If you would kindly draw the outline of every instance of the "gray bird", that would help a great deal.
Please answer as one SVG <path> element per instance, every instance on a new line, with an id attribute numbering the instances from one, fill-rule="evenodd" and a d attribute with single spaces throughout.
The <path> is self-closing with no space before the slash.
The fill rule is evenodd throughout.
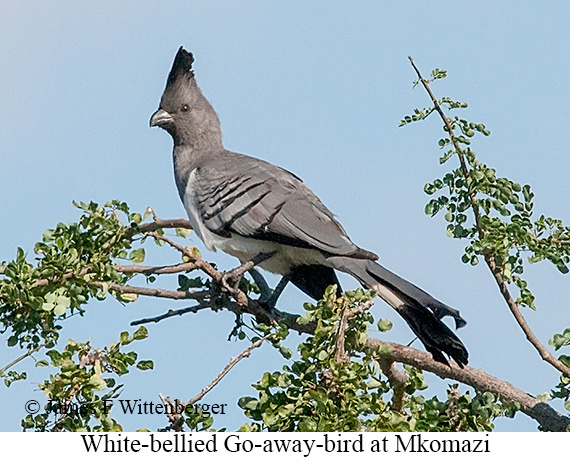
<path id="1" fill-rule="evenodd" d="M 209 250 L 221 250 L 237 258 L 244 264 L 252 261 L 265 270 L 281 275 L 315 300 L 321 299 L 328 285 L 340 285 L 335 270 L 350 274 L 366 288 L 373 290 L 402 316 L 436 361 L 448 364 L 445 352 L 461 366 L 468 363 L 468 353 L 462 342 L 440 319 L 445 315 L 453 316 L 457 329 L 465 324 L 458 311 L 440 302 L 421 289 L 377 264 L 378 256 L 355 245 L 329 209 L 320 200 L 298 177 L 286 170 L 259 159 L 226 150 L 223 145 L 220 123 L 215 111 L 197 86 L 192 68 L 193 55 L 181 47 L 175 57 L 159 107 L 150 120 L 150 126 L 162 127 L 174 140 L 173 158 L 176 185 L 194 231 Z"/>

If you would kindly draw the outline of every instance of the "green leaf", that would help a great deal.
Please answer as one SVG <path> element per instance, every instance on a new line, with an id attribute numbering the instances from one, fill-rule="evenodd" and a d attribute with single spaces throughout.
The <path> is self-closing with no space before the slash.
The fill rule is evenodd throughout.
<path id="1" fill-rule="evenodd" d="M 88 384 L 94 388 L 96 390 L 102 390 L 107 388 L 107 383 L 102 379 L 100 374 L 95 374 L 90 377 Z"/>
<path id="2" fill-rule="evenodd" d="M 259 404 L 258 400 L 252 397 L 243 397 L 239 399 L 238 404 L 239 407 L 245 410 L 253 410 L 257 408 Z"/>
<path id="3" fill-rule="evenodd" d="M 383 385 L 380 381 L 373 379 L 367 383 L 367 387 L 370 389 L 374 389 L 378 388 L 383 387 Z"/>
<path id="4" fill-rule="evenodd" d="M 134 262 L 135 263 L 140 263 L 144 261 L 145 257 L 145 250 L 144 248 L 140 248 L 130 252 L 129 256 L 130 260 Z"/>
<path id="5" fill-rule="evenodd" d="M 148 330 L 143 326 L 141 326 L 134 332 L 133 337 L 136 340 L 140 340 L 144 339 L 148 337 Z"/>
<path id="6" fill-rule="evenodd" d="M 308 314 L 304 314 L 306 315 L 301 316 L 298 318 L 297 319 L 297 323 L 301 325 L 305 325 L 309 324 L 312 320 L 312 316 Z"/>
<path id="7" fill-rule="evenodd" d="M 136 367 L 141 370 L 152 370 L 154 367 L 154 362 L 151 360 L 142 360 L 137 363 Z"/>
<path id="8" fill-rule="evenodd" d="M 56 316 L 61 316 L 65 314 L 67 310 L 67 306 L 64 306 L 66 305 L 61 303 L 59 304 L 58 304 L 54 307 L 53 312 Z"/>
<path id="9" fill-rule="evenodd" d="M 58 298 L 57 296 L 56 303 L 57 305 L 61 305 L 67 308 L 70 306 L 71 300 L 69 297 L 65 296 L 59 296 Z"/>
<path id="10" fill-rule="evenodd" d="M 386 332 L 392 329 L 393 325 L 393 324 L 390 320 L 384 319 L 380 319 L 377 324 L 378 330 L 381 332 Z"/>
<path id="11" fill-rule="evenodd" d="M 132 340 L 132 339 L 127 331 L 123 331 L 120 335 L 120 341 L 121 345 L 126 345 L 133 341 Z"/>
<path id="12" fill-rule="evenodd" d="M 138 299 L 139 295 L 135 293 L 121 293 L 117 298 L 124 302 L 132 303 L 136 301 Z"/>
<path id="13" fill-rule="evenodd" d="M 439 209 L 436 205 L 437 205 L 437 201 L 433 200 L 426 204 L 426 205 L 424 210 L 426 215 L 433 216 L 437 213 Z"/>
<path id="14" fill-rule="evenodd" d="M 284 346 L 280 346 L 279 349 L 279 351 L 281 354 L 285 359 L 290 359 L 292 356 L 292 350 Z"/>
<path id="15" fill-rule="evenodd" d="M 424 192 L 429 195 L 431 195 L 436 192 L 437 189 L 435 185 L 431 183 L 427 183 L 424 187 Z"/>
<path id="16" fill-rule="evenodd" d="M 178 226 L 175 230 L 176 235 L 179 237 L 181 237 L 185 238 L 190 234 L 191 230 L 190 229 L 180 228 Z"/>

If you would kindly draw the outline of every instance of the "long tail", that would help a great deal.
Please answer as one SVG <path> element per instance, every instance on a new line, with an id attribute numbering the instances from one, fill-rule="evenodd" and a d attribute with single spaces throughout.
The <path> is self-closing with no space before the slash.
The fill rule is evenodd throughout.
<path id="1" fill-rule="evenodd" d="M 466 322 L 460 315 L 458 311 L 440 302 L 418 287 L 391 272 L 372 260 L 343 257 L 330 257 L 326 260 L 334 268 L 349 274 L 356 278 L 363 286 L 374 291 L 401 315 L 435 360 L 448 364 L 447 360 L 443 353 L 447 354 L 461 366 L 468 364 L 468 352 L 464 345 L 451 329 L 442 322 L 441 318 L 448 315 L 454 318 L 457 329 L 464 326 Z"/>

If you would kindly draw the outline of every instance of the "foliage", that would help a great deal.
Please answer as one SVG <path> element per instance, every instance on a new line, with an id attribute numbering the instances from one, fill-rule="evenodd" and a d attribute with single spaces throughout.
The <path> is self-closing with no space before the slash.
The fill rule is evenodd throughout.
<path id="1" fill-rule="evenodd" d="M 102 350 L 91 347 L 90 342 L 80 343 L 69 340 L 62 352 L 52 348 L 46 354 L 50 360 L 42 359 L 35 364 L 40 367 L 52 367 L 59 370 L 38 386 L 49 400 L 44 412 L 28 415 L 22 422 L 23 430 L 32 429 L 36 431 L 93 431 L 97 432 L 122 431 L 123 427 L 110 416 L 112 403 L 111 399 L 118 398 L 123 384 L 117 384 L 116 378 L 127 374 L 131 366 L 144 370 L 153 369 L 153 362 L 148 360 L 136 362 L 138 357 L 136 352 L 123 352 L 124 347 L 134 341 L 146 338 L 148 334 L 146 328 L 141 327 L 131 336 L 126 332 L 121 333 L 119 342 L 114 342 Z"/>
<path id="2" fill-rule="evenodd" d="M 65 224 L 61 223 L 54 229 L 45 231 L 41 242 L 36 243 L 34 253 L 38 256 L 36 265 L 29 263 L 25 251 L 19 247 L 16 259 L 10 262 L 2 262 L 0 272 L 5 278 L 0 281 L 0 324 L 12 333 L 7 342 L 10 347 L 16 345 L 30 349 L 38 346 L 42 340 L 51 344 L 57 340 L 62 318 L 76 313 L 83 314 L 85 305 L 90 298 L 105 299 L 108 289 L 106 282 L 124 283 L 127 278 L 114 269 L 112 259 L 126 259 L 133 241 L 133 229 L 141 218 L 140 214 L 130 214 L 126 204 L 114 200 L 101 207 L 94 202 L 74 204 L 84 212 L 77 223 Z M 110 291 L 120 301 L 131 301 L 137 297 L 126 296 Z M 141 258 L 141 248 L 130 252 L 131 260 L 136 261 Z M 125 214 L 132 225 L 124 225 L 119 218 L 120 213 Z"/>
<path id="3" fill-rule="evenodd" d="M 562 273 L 567 273 L 570 260 L 570 228 L 563 225 L 562 221 L 542 215 L 534 219 L 534 195 L 529 184 L 522 185 L 505 177 L 499 177 L 496 170 L 479 161 L 472 147 L 473 137 L 478 134 L 489 136 L 490 132 L 484 124 L 469 121 L 458 116 L 447 117 L 444 129 L 449 135 L 437 141 L 443 153 L 439 160 L 444 165 L 454 156 L 458 158 L 458 166 L 441 177 L 426 184 L 423 191 L 434 197 L 426 204 L 425 211 L 430 217 L 444 211 L 447 235 L 452 238 L 469 240 L 462 262 L 477 266 L 480 257 L 491 254 L 504 281 L 515 284 L 519 291 L 518 304 L 534 308 L 535 297 L 528 288 L 528 283 L 522 278 L 525 258 L 532 264 L 547 259 Z M 438 110 L 432 107 L 416 111 L 415 116 L 408 116 L 399 122 L 401 126 L 424 119 Z M 452 110 L 467 108 L 467 103 L 458 102 L 443 97 L 438 103 L 440 107 Z M 445 71 L 435 69 L 432 73 L 430 81 L 445 78 Z"/>
<path id="4" fill-rule="evenodd" d="M 474 398 L 469 393 L 461 394 L 456 385 L 450 386 L 445 400 L 427 399 L 417 393 L 428 386 L 419 370 L 409 366 L 405 367 L 407 382 L 402 396 L 406 398 L 401 409 L 394 407 L 396 401 L 389 401 L 393 387 L 379 366 L 384 352 L 390 348 L 367 349 L 368 326 L 373 324 L 373 317 L 366 309 L 373 299 L 373 293 L 360 290 L 345 293 L 338 299 L 333 285 L 317 304 L 305 303 L 306 315 L 302 320 L 316 323 L 315 333 L 298 346 L 299 359 L 272 373 L 266 372 L 254 386 L 258 393 L 258 397 L 242 397 L 238 403 L 253 422 L 242 427 L 242 431 L 435 431 L 461 430 L 466 431 L 492 431 L 492 418 L 513 413 L 513 405 L 504 406 L 490 393 L 477 394 Z M 352 317 L 346 324 L 344 344 L 339 341 L 339 327 L 344 326 L 343 314 L 348 310 Z M 379 321 L 380 327 L 386 326 L 386 321 Z M 339 345 L 343 346 L 339 355 Z"/>
<path id="5" fill-rule="evenodd" d="M 469 121 L 458 116 L 448 117 L 442 109 L 454 110 L 467 108 L 467 103 L 454 101 L 446 97 L 436 100 L 429 87 L 430 82 L 447 77 L 444 70 L 435 69 L 428 80 L 424 80 L 410 57 L 411 62 L 418 75 L 416 85 L 422 83 L 432 99 L 433 106 L 423 109 L 416 109 L 413 116 L 407 116 L 399 122 L 400 126 L 423 120 L 435 112 L 441 116 L 447 136 L 438 140 L 438 145 L 444 151 L 439 160 L 443 166 L 453 157 L 458 158 L 458 166 L 424 186 L 424 191 L 432 197 L 425 207 L 426 214 L 432 216 L 442 212 L 447 223 L 446 232 L 451 238 L 468 240 L 462 262 L 475 266 L 479 264 L 479 259 L 483 258 L 494 275 L 503 296 L 520 322 L 524 320 L 515 308 L 525 306 L 535 310 L 535 297 L 523 276 L 526 261 L 531 264 L 546 260 L 553 264 L 560 273 L 568 274 L 570 259 L 570 227 L 564 225 L 561 220 L 543 215 L 535 217 L 534 212 L 533 193 L 529 184 L 522 185 L 508 178 L 498 176 L 497 171 L 479 160 L 471 145 L 476 135 L 490 136 L 490 132 L 484 124 Z M 551 363 L 562 372 L 560 383 L 553 392 L 553 397 L 565 399 L 565 408 L 570 411 L 570 355 L 559 355 L 560 364 Z M 570 344 L 570 329 L 565 329 L 562 334 L 557 334 L 548 342 L 558 350 Z M 527 328 L 522 328 L 545 360 L 550 356 Z M 519 297 L 511 304 L 507 284 L 513 284 L 518 290 Z"/>

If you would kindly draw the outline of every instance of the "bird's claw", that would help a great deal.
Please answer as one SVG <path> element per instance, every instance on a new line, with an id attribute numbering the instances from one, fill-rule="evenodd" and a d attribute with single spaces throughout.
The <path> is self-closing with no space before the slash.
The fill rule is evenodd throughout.
<path id="1" fill-rule="evenodd" d="M 222 286 L 222 290 L 235 295 L 239 290 L 239 286 L 244 273 L 254 268 L 256 265 L 270 257 L 275 253 L 270 253 L 262 253 L 258 255 L 253 259 L 242 264 L 238 267 L 227 272 L 223 272 L 220 281 Z M 233 283 L 233 285 L 230 284 L 230 279 Z"/>
<path id="2" fill-rule="evenodd" d="M 239 267 L 230 271 L 222 273 L 222 275 L 220 279 L 222 291 L 227 293 L 234 294 L 238 293 L 240 284 L 243 274 L 243 273 L 239 271 L 241 267 Z"/>

